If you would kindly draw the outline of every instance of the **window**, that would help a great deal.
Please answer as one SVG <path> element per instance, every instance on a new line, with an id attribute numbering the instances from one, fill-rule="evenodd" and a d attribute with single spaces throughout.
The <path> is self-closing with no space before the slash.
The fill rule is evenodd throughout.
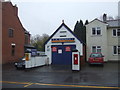
<path id="1" fill-rule="evenodd" d="M 60 31 L 60 37 L 66 37 L 66 32 L 68 31 Z"/>
<path id="2" fill-rule="evenodd" d="M 66 37 L 66 35 L 60 35 L 60 37 Z"/>
<path id="3" fill-rule="evenodd" d="M 93 53 L 96 52 L 96 46 L 94 46 L 93 45 L 92 50 Z"/>
<path id="4" fill-rule="evenodd" d="M 97 27 L 97 35 L 101 35 L 101 31 L 100 27 Z"/>
<path id="5" fill-rule="evenodd" d="M 29 44 L 29 35 L 25 34 L 25 44 Z"/>
<path id="6" fill-rule="evenodd" d="M 120 36 L 120 29 L 118 29 L 117 32 L 117 36 Z"/>
<path id="7" fill-rule="evenodd" d="M 14 30 L 12 29 L 8 29 L 8 31 L 9 37 L 13 37 Z"/>
<path id="8" fill-rule="evenodd" d="M 120 54 L 120 46 L 118 46 L 118 54 Z"/>
<path id="9" fill-rule="evenodd" d="M 116 31 L 117 30 L 113 29 L 113 36 L 116 36 Z"/>
<path id="10" fill-rule="evenodd" d="M 60 31 L 60 33 L 66 33 L 66 31 Z"/>
<path id="11" fill-rule="evenodd" d="M 92 35 L 101 35 L 101 28 L 99 27 L 95 27 L 97 28 L 92 28 Z"/>
<path id="12" fill-rule="evenodd" d="M 15 54 L 15 46 L 12 46 L 11 55 L 14 56 Z"/>
<path id="13" fill-rule="evenodd" d="M 101 52 L 101 46 L 97 46 L 97 52 Z"/>
<path id="14" fill-rule="evenodd" d="M 120 29 L 113 29 L 113 36 L 120 36 Z"/>
<path id="15" fill-rule="evenodd" d="M 96 32 L 95 28 L 92 28 L 92 35 L 95 35 L 96 33 Z"/>
<path id="16" fill-rule="evenodd" d="M 92 52 L 94 53 L 101 52 L 101 46 L 92 46 Z"/>
<path id="17" fill-rule="evenodd" d="M 113 46 L 113 54 L 120 54 L 120 46 Z"/>

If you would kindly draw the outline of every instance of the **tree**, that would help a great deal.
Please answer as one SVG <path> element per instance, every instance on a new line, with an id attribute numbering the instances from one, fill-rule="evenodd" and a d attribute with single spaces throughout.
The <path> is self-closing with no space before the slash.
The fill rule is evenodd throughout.
<path id="1" fill-rule="evenodd" d="M 79 21 L 77 21 L 74 28 L 74 33 L 78 38 L 79 36 Z"/>
<path id="2" fill-rule="evenodd" d="M 82 20 L 81 19 L 79 23 L 78 20 L 74 28 L 74 33 L 77 37 L 77 38 L 81 40 L 85 43 L 86 43 L 86 30 L 84 29 L 86 29 L 84 25 Z"/>
<path id="3" fill-rule="evenodd" d="M 83 21 L 81 19 L 79 24 L 81 28 L 82 26 L 83 28 Z"/>
<path id="4" fill-rule="evenodd" d="M 50 35 L 44 34 L 41 36 L 37 34 L 37 35 L 31 37 L 31 44 L 36 47 L 37 50 L 40 51 L 44 51 L 44 44 L 49 37 L 49 36 Z"/>
<path id="5" fill-rule="evenodd" d="M 85 23 L 85 25 L 89 24 L 88 20 L 86 20 Z"/>

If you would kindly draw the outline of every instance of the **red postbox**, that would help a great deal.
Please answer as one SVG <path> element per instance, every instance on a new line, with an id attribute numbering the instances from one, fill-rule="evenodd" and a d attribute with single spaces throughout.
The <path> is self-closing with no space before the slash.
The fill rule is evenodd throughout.
<path id="1" fill-rule="evenodd" d="M 72 70 L 76 70 L 79 71 L 80 69 L 80 52 L 79 51 L 75 49 L 76 50 L 72 50 Z"/>
<path id="2" fill-rule="evenodd" d="M 74 54 L 74 64 L 77 65 L 78 65 L 78 54 Z"/>

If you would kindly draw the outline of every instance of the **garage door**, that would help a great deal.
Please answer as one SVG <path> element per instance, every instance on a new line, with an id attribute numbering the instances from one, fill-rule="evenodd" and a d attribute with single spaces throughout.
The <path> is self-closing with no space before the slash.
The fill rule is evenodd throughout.
<path id="1" fill-rule="evenodd" d="M 72 63 L 72 49 L 75 49 L 76 47 L 76 45 L 52 45 L 51 49 L 52 47 L 52 64 L 66 65 L 71 65 Z"/>

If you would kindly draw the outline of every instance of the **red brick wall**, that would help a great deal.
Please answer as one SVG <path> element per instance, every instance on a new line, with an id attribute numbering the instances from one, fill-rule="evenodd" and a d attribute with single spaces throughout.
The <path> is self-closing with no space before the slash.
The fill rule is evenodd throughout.
<path id="1" fill-rule="evenodd" d="M 28 45 L 30 44 L 30 35 L 31 34 L 27 33 L 25 35 L 25 44 Z"/>
<path id="2" fill-rule="evenodd" d="M 20 58 L 23 57 L 24 53 L 24 44 L 25 40 L 24 29 L 17 15 L 17 7 L 13 6 L 11 2 L 5 2 L 3 3 L 2 4 L 2 63 L 5 64 L 3 63 L 8 63 L 16 61 Z M 9 28 L 13 28 L 14 30 L 14 37 L 12 38 L 10 38 L 8 34 L 8 30 Z M 11 43 L 15 43 L 16 44 L 15 49 L 15 56 L 12 56 L 11 54 L 11 50 L 12 48 Z"/>
<path id="3" fill-rule="evenodd" d="M 86 61 L 86 45 L 83 45 L 83 56 L 80 57 L 81 62 L 81 66 L 84 66 Z"/>

